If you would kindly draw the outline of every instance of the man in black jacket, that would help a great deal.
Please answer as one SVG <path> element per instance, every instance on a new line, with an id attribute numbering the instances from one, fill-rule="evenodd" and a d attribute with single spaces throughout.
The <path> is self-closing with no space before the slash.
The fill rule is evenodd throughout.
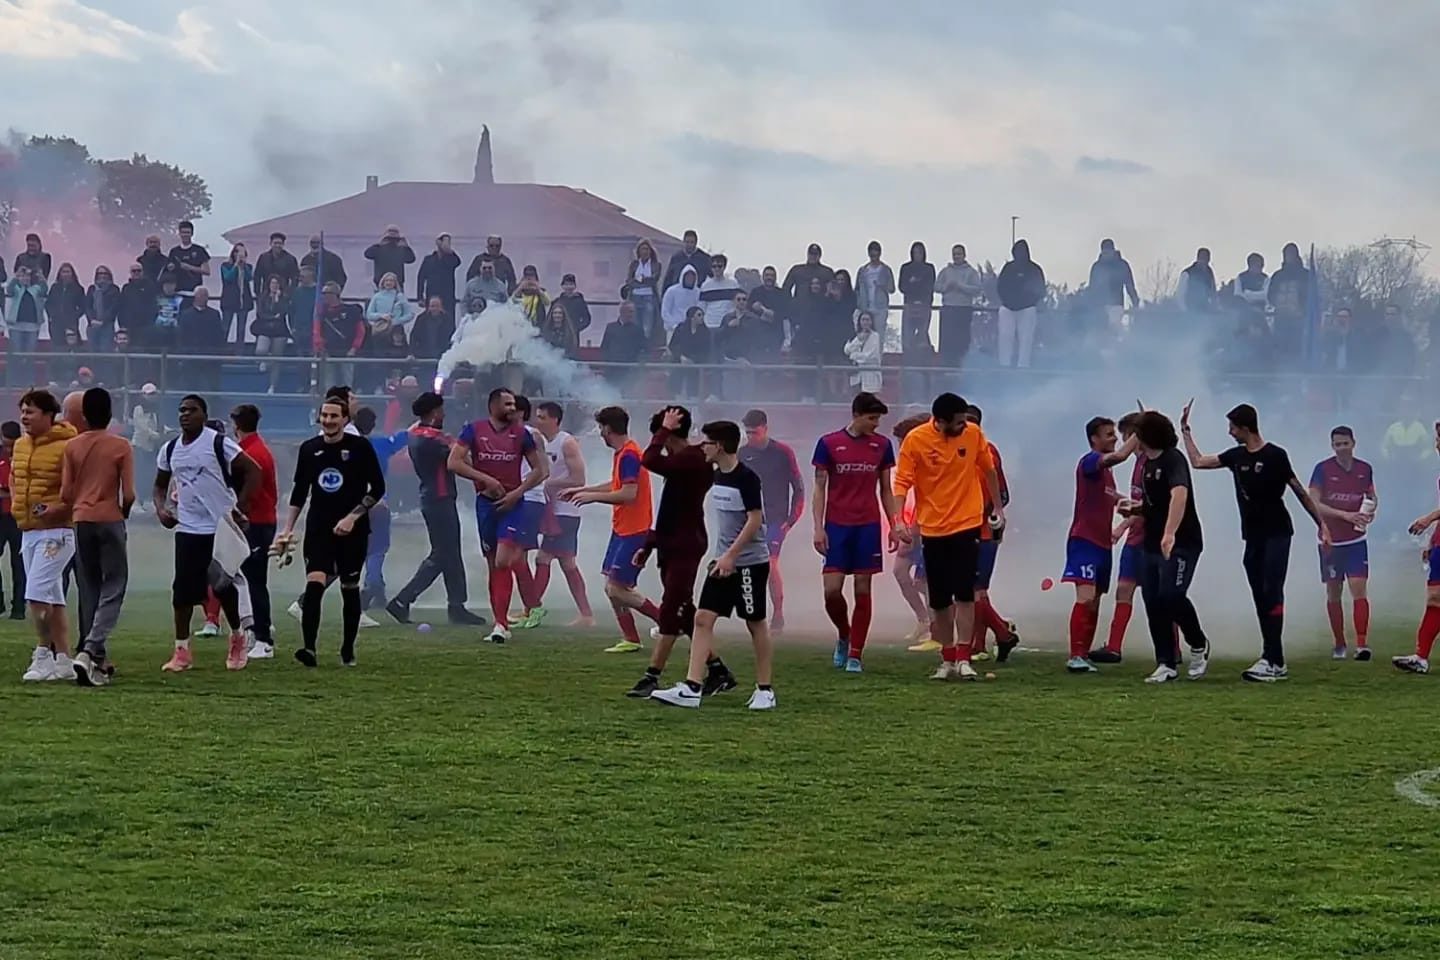
<path id="1" fill-rule="evenodd" d="M 285 249 L 286 234 L 275 232 L 270 235 L 270 248 L 257 258 L 253 273 L 254 295 L 257 301 L 262 299 L 267 288 L 269 275 L 275 274 L 281 278 L 283 288 L 287 294 L 299 281 L 299 264 L 294 256 Z"/>
<path id="2" fill-rule="evenodd" d="M 686 230 L 683 235 L 682 249 L 673 253 L 668 263 L 661 290 L 662 294 L 666 290 L 680 282 L 684 267 L 688 265 L 694 267 L 697 277 L 709 276 L 710 269 L 710 256 L 698 247 L 698 237 L 695 230 Z"/>
<path id="3" fill-rule="evenodd" d="M 416 256 L 396 224 L 386 226 L 382 239 L 365 250 L 364 257 L 374 263 L 373 277 L 375 289 L 379 289 L 381 279 L 388 273 L 394 273 L 398 281 L 399 289 L 403 291 L 406 279 L 405 266 L 415 262 Z"/>
<path id="4" fill-rule="evenodd" d="M 337 283 L 343 291 L 348 279 L 342 258 L 331 250 L 324 248 L 320 235 L 312 235 L 309 240 L 309 252 L 300 260 L 301 268 L 308 266 L 314 269 L 316 282 L 321 284 L 333 282 Z"/>
<path id="5" fill-rule="evenodd" d="M 480 275 L 482 262 L 493 262 L 495 276 L 506 284 L 507 296 L 513 295 L 518 283 L 516 271 L 510 258 L 502 252 L 503 239 L 497 235 L 492 235 L 487 238 L 487 250 L 475 257 L 469 266 L 466 277 L 467 282 Z"/>
<path id="6" fill-rule="evenodd" d="M 201 355 L 218 355 L 226 351 L 226 325 L 219 311 L 209 304 L 209 290 L 203 286 L 194 289 L 192 302 L 181 312 L 178 322 L 178 345 L 183 353 Z M 186 361 L 186 369 L 200 389 L 209 394 L 218 393 L 220 386 L 221 361 L 216 360 Z"/>
<path id="7" fill-rule="evenodd" d="M 146 276 L 142 265 L 138 262 L 130 264 L 128 280 L 121 289 L 116 325 L 118 331 L 125 331 L 132 351 L 144 352 L 149 341 L 148 335 L 154 324 L 156 309 L 156 300 L 160 289 Z"/>
<path id="8" fill-rule="evenodd" d="M 1004 367 L 1010 366 L 1013 357 L 1019 368 L 1029 368 L 1031 362 L 1035 333 L 1038 321 L 1037 310 L 1047 291 L 1043 269 L 1031 259 L 1027 240 L 1019 239 L 1012 248 L 1012 260 L 1005 264 L 997 280 L 998 294 L 1001 303 L 997 319 L 998 338 L 997 357 L 999 364 Z"/>
<path id="9" fill-rule="evenodd" d="M 146 237 L 144 250 L 136 259 L 143 269 L 146 278 L 158 286 L 162 274 L 170 264 L 169 258 L 162 250 L 160 236 L 152 234 Z"/>
<path id="10" fill-rule="evenodd" d="M 456 289 L 455 272 L 461 264 L 461 259 L 452 249 L 451 234 L 443 233 L 436 238 L 436 250 L 424 257 L 417 275 L 417 302 L 427 305 L 432 297 L 439 297 L 449 315 L 454 315 L 456 300 Z"/>
<path id="11" fill-rule="evenodd" d="M 790 268 L 781 287 L 791 299 L 794 309 L 807 305 L 810 297 L 810 281 L 814 278 L 820 278 L 822 291 L 835 276 L 833 269 L 821 262 L 822 250 L 819 244 L 811 243 L 807 250 L 807 257 L 805 263 L 795 265 Z"/>
<path id="12" fill-rule="evenodd" d="M 577 290 L 576 278 L 574 274 L 565 274 L 562 279 L 561 292 L 553 302 L 561 304 L 578 334 L 587 329 L 593 322 L 589 307 L 582 293 Z"/>
<path id="13" fill-rule="evenodd" d="M 22 266 L 28 267 L 33 275 L 37 275 L 48 281 L 50 277 L 52 261 L 51 256 L 48 252 L 43 251 L 41 240 L 38 234 L 31 233 L 26 235 L 26 250 L 16 256 L 14 263 L 16 273 Z"/>

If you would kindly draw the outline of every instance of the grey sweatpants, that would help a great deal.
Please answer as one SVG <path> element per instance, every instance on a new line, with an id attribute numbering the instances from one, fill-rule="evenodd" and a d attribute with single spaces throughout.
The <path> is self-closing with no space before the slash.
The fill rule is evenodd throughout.
<path id="1" fill-rule="evenodd" d="M 118 620 L 128 584 L 127 530 L 124 521 L 104 523 L 80 521 L 75 524 L 76 556 L 76 571 L 81 649 L 99 663 L 103 663 L 107 656 L 106 643 Z"/>

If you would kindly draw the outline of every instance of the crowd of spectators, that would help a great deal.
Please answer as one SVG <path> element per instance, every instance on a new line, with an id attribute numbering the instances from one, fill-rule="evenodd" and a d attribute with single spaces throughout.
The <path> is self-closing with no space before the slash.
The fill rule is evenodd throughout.
<path id="1" fill-rule="evenodd" d="M 789 270 L 734 271 L 725 254 L 704 252 L 694 231 L 686 231 L 680 248 L 664 260 L 650 240 L 638 241 L 620 289 L 616 317 L 599 331 L 598 350 L 583 354 L 615 378 L 643 360 L 672 363 L 671 386 L 682 397 L 752 391 L 755 366 L 780 363 L 835 368 L 813 380 L 816 394 L 885 390 L 886 353 L 898 353 L 905 369 L 959 370 L 978 342 L 999 367 L 1057 364 L 1109 346 L 1145 323 L 1132 269 L 1111 240 L 1104 240 L 1085 286 L 1073 294 L 1056 290 L 1022 238 L 999 271 L 973 265 L 959 243 L 938 271 L 922 242 L 913 243 L 897 270 L 885 261 L 881 244 L 872 241 L 855 272 L 827 265 L 817 243 Z M 218 297 L 212 255 L 194 240 L 194 225 L 182 221 L 168 253 L 158 235 L 149 237 L 120 280 L 103 264 L 86 284 L 70 261 L 55 265 L 40 236 L 29 234 L 8 275 L 0 261 L 0 314 L 11 353 L 34 354 L 48 322 L 50 352 L 165 354 L 216 358 L 252 350 L 271 392 L 280 388 L 284 356 L 323 357 L 338 366 L 335 377 L 364 389 L 432 363 L 450 345 L 484 322 L 487 307 L 515 303 L 548 343 L 572 358 L 582 358 L 582 339 L 594 322 L 590 304 L 569 273 L 552 296 L 533 265 L 517 270 L 496 235 L 458 277 L 463 261 L 447 233 L 421 258 L 394 224 L 363 253 L 371 268 L 364 291 L 355 291 L 344 260 L 314 235 L 298 259 L 278 232 L 255 258 L 238 243 L 218 265 Z M 1157 317 L 1205 317 L 1214 362 L 1226 371 L 1320 368 L 1336 372 L 1415 372 L 1415 341 L 1396 306 L 1361 322 L 1348 304 L 1332 304 L 1318 330 L 1311 321 L 1316 285 L 1295 244 L 1288 244 L 1273 275 L 1257 252 L 1233 281 L 1220 283 L 1202 247 Z M 217 359 L 186 364 L 195 388 L 216 390 L 221 369 Z M 725 367 L 722 376 L 701 376 L 701 367 Z M 392 361 L 393 365 L 353 363 L 358 357 Z"/>

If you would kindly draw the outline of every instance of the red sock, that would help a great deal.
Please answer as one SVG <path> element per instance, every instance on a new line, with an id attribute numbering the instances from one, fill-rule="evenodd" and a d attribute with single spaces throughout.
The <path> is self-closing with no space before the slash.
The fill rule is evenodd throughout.
<path id="1" fill-rule="evenodd" d="M 1097 619 L 1092 608 L 1085 604 L 1077 602 L 1073 605 L 1069 623 L 1070 645 L 1070 657 L 1087 657 L 1092 643 L 1097 623 Z"/>
<path id="2" fill-rule="evenodd" d="M 999 614 L 987 596 L 983 601 L 977 601 L 977 621 L 979 621 L 993 633 L 997 642 L 1007 639 L 1009 635 L 1009 624 L 1006 618 Z"/>
<path id="3" fill-rule="evenodd" d="M 1133 602 L 1117 602 L 1115 606 L 1106 647 L 1108 651 L 1118 654 L 1122 652 L 1125 635 L 1133 613 Z"/>
<path id="4" fill-rule="evenodd" d="M 1427 660 L 1437 637 L 1440 633 L 1440 607 L 1426 605 L 1425 612 L 1417 633 L 1417 644 L 1416 651 L 1418 656 Z"/>
<path id="5" fill-rule="evenodd" d="M 843 593 L 825 594 L 825 609 L 827 614 L 836 628 L 838 637 L 848 641 L 851 631 L 846 601 Z"/>
<path id="6" fill-rule="evenodd" d="M 952 644 L 943 647 L 941 652 L 943 661 L 949 663 L 958 661 L 960 659 L 958 646 Z"/>
<path id="7" fill-rule="evenodd" d="M 633 615 L 629 609 L 616 609 L 615 616 L 624 637 L 628 641 L 639 644 L 639 636 Z"/>
<path id="8" fill-rule="evenodd" d="M 538 604 L 543 602 L 544 597 L 547 592 L 551 576 L 551 563 L 537 560 L 533 576 L 533 594 Z"/>
<path id="9" fill-rule="evenodd" d="M 1368 639 L 1368 631 L 1370 620 L 1370 606 L 1368 598 L 1358 598 L 1353 600 L 1353 615 L 1354 625 L 1357 637 L 1356 643 L 1358 648 L 1366 648 Z"/>
<path id="10" fill-rule="evenodd" d="M 1334 647 L 1346 647 L 1346 637 L 1343 604 L 1339 601 L 1327 601 L 1326 608 L 1333 639 Z"/>
<path id="11" fill-rule="evenodd" d="M 653 601 L 645 600 L 639 610 L 642 615 L 658 623 L 660 612 L 658 607 Z"/>
<path id="12" fill-rule="evenodd" d="M 972 648 L 984 648 L 987 628 L 986 622 L 980 613 L 980 605 L 985 602 L 977 599 L 976 604 L 976 615 L 971 636 L 971 642 Z"/>
<path id="13" fill-rule="evenodd" d="M 205 619 L 209 623 L 219 624 L 221 612 L 221 604 L 219 599 L 211 589 L 207 595 L 202 607 Z"/>
<path id="14" fill-rule="evenodd" d="M 536 590 L 535 579 L 527 560 L 523 557 L 511 568 L 523 604 L 527 611 L 540 605 L 540 595 Z"/>
<path id="15" fill-rule="evenodd" d="M 563 568 L 566 579 L 580 615 L 586 617 L 592 617 L 592 610 L 589 603 L 582 571 L 577 565 L 567 569 Z"/>
<path id="16" fill-rule="evenodd" d="M 489 594 L 493 616 L 497 625 L 509 628 L 508 611 L 514 585 L 512 569 L 498 567 L 491 564 L 489 571 Z"/>
<path id="17" fill-rule="evenodd" d="M 849 645 L 849 657 L 859 659 L 862 655 L 867 639 L 872 616 L 872 598 L 869 593 L 856 594 L 853 620 Z"/>

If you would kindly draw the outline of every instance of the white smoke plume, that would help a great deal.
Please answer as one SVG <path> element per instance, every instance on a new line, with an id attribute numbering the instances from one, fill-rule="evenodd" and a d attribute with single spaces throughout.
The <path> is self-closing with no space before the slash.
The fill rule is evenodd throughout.
<path id="1" fill-rule="evenodd" d="M 462 328 L 462 338 L 443 353 L 437 364 L 436 388 L 448 380 L 459 365 L 468 363 L 478 370 L 508 364 L 521 365 L 528 375 L 541 381 L 546 396 L 567 398 L 600 406 L 617 401 L 619 395 L 610 384 L 545 341 L 518 304 L 491 304 L 474 324 Z"/>

